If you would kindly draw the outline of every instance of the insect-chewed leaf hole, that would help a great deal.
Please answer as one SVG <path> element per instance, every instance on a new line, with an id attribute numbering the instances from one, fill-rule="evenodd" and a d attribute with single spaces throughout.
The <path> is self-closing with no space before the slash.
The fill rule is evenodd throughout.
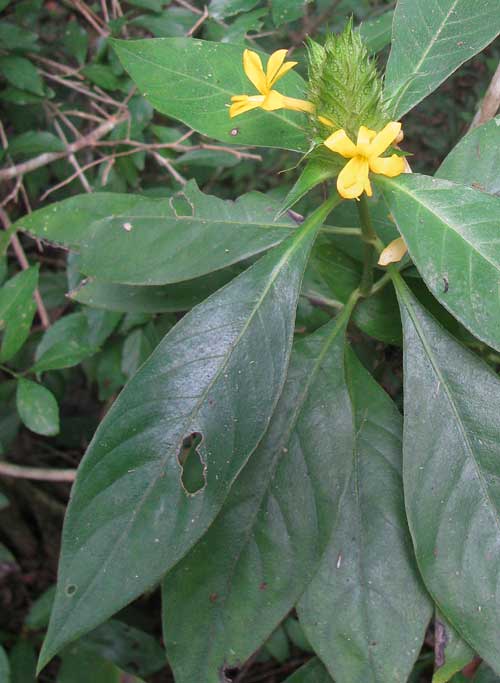
<path id="1" fill-rule="evenodd" d="M 169 201 L 171 207 L 175 214 L 177 218 L 184 218 L 182 217 L 191 218 L 194 216 L 194 205 L 183 192 L 178 194 L 171 197 Z"/>
<path id="2" fill-rule="evenodd" d="M 203 439 L 203 435 L 199 432 L 193 432 L 184 438 L 178 454 L 178 461 L 182 469 L 181 480 L 182 485 L 186 492 L 193 495 L 201 491 L 206 484 L 206 467 L 198 449 Z"/>
<path id="3" fill-rule="evenodd" d="M 230 683 L 236 679 L 241 670 L 239 667 L 223 667 L 221 671 L 221 683 Z"/>

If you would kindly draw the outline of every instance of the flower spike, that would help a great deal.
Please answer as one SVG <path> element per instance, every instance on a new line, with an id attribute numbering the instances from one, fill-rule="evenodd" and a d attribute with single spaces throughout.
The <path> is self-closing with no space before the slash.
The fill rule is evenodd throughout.
<path id="1" fill-rule="evenodd" d="M 279 109 L 286 109 L 311 113 L 314 109 L 312 104 L 304 100 L 285 96 L 272 89 L 276 82 L 298 64 L 292 61 L 285 62 L 287 50 L 282 49 L 276 51 L 269 57 L 265 73 L 259 54 L 246 48 L 243 55 L 243 67 L 246 75 L 260 94 L 256 95 L 238 95 L 231 98 L 232 103 L 229 112 L 231 118 L 259 107 L 267 111 L 273 111 Z"/>
<path id="2" fill-rule="evenodd" d="M 394 177 L 405 171 L 405 159 L 394 154 L 389 157 L 381 157 L 388 147 L 401 136 L 401 122 L 390 122 L 378 133 L 363 126 L 359 128 L 356 145 L 354 144 L 343 129 L 338 130 L 333 133 L 324 141 L 324 145 L 329 149 L 350 160 L 341 171 L 337 179 L 337 188 L 340 195 L 345 198 L 359 198 L 363 191 L 369 196 L 373 196 L 368 172 Z"/>

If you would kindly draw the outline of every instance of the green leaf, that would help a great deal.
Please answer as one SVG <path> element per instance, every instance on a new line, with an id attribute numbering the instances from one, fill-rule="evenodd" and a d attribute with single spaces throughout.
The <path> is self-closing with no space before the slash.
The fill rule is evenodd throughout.
<path id="1" fill-rule="evenodd" d="M 65 48 L 71 55 L 75 57 L 77 61 L 80 65 L 85 63 L 88 47 L 88 33 L 75 19 L 67 23 L 63 39 Z"/>
<path id="2" fill-rule="evenodd" d="M 500 670 L 500 651 L 498 647 L 498 634 L 500 630 L 500 604 L 497 590 L 500 555 L 500 496 L 497 482 L 500 476 L 500 426 L 498 418 L 500 410 L 500 380 L 485 363 L 454 340 L 420 305 L 400 279 L 394 276 L 403 319 L 405 343 L 404 378 L 405 411 L 404 452 L 404 480 L 406 511 L 419 568 L 428 589 L 445 618 L 476 651 L 496 670 Z"/>
<path id="3" fill-rule="evenodd" d="M 26 58 L 12 55 L 8 55 L 0 57 L 0 72 L 6 80 L 17 88 L 23 90 L 42 96 L 45 94 L 43 81 L 33 63 Z"/>
<path id="4" fill-rule="evenodd" d="M 283 386 L 291 346 L 296 306 L 302 275 L 317 229 L 337 201 L 334 197 L 321 206 L 294 235 L 205 302 L 192 310 L 170 331 L 116 400 L 98 430 L 81 464 L 66 518 L 55 606 L 39 665 L 44 666 L 61 647 L 91 629 L 156 583 L 186 553 L 212 523 L 234 481 L 264 433 Z M 186 438 L 199 435 L 202 441 L 195 452 L 204 468 L 205 486 L 191 495 L 183 488 L 181 459 Z"/>
<path id="5" fill-rule="evenodd" d="M 19 273 L 8 281 L 0 290 L 0 331 L 4 331 L 0 351 L 0 362 L 8 360 L 21 348 L 28 336 L 36 309 L 36 305 L 33 296 L 38 280 L 38 264 Z"/>
<path id="6" fill-rule="evenodd" d="M 283 664 L 290 656 L 290 647 L 286 633 L 282 626 L 280 626 L 270 635 L 265 644 L 265 649 L 274 659 Z"/>
<path id="7" fill-rule="evenodd" d="M 72 300 L 93 307 L 116 311 L 135 313 L 141 312 L 150 313 L 188 311 L 211 294 L 219 289 L 241 272 L 242 267 L 234 265 L 196 279 L 164 286 L 135 286 L 114 284 L 97 280 L 86 280 L 68 295 Z"/>
<path id="8" fill-rule="evenodd" d="M 494 348 L 500 351 L 500 298 L 498 286 L 500 275 L 500 253 L 498 247 L 498 218 L 500 210 L 500 199 L 465 186 L 414 174 L 406 174 L 393 179 L 377 177 L 377 182 L 382 188 L 386 202 L 408 247 L 411 257 L 430 290 L 443 306 L 451 312 L 472 334 Z"/>
<path id="9" fill-rule="evenodd" d="M 78 642 L 85 651 L 114 663 L 120 669 L 143 676 L 149 676 L 164 667 L 166 663 L 166 658 L 164 650 L 159 643 L 150 634 L 117 620 L 112 619 L 92 631 Z"/>
<path id="10" fill-rule="evenodd" d="M 90 680 L 93 683 L 121 683 L 125 680 L 129 683 L 143 683 L 143 681 L 135 676 L 124 676 L 122 671 L 113 663 L 95 655 L 95 653 L 89 652 L 81 643 L 77 643 L 68 648 L 62 654 L 61 666 L 58 673 L 57 683 L 88 683 Z"/>
<path id="11" fill-rule="evenodd" d="M 313 658 L 290 676 L 286 679 L 285 683 L 333 683 L 333 680 L 330 676 L 320 660 L 317 658 Z"/>
<path id="12" fill-rule="evenodd" d="M 348 383 L 355 417 L 356 443 L 351 455 L 352 461 L 351 477 L 343 494 L 338 518 L 327 550 L 316 575 L 299 603 L 299 619 L 312 646 L 338 683 L 361 681 L 368 683 L 400 683 L 407 679 L 420 650 L 432 609 L 417 573 L 405 517 L 401 470 L 401 444 L 402 420 L 397 408 L 351 352 L 347 357 Z"/>
<path id="13" fill-rule="evenodd" d="M 392 35 L 392 28 L 394 13 L 392 9 L 373 19 L 363 22 L 359 27 L 359 32 L 369 52 L 374 53 L 378 52 L 390 44 Z"/>
<path id="14" fill-rule="evenodd" d="M 498 171 L 500 164 L 500 116 L 485 124 L 472 130 L 460 141 L 448 155 L 436 172 L 435 177 L 444 179 L 470 186 L 492 194 L 500 194 L 500 175 Z"/>
<path id="15" fill-rule="evenodd" d="M 480 51 L 494 39 L 500 30 L 500 14 L 497 0 L 483 0 L 476 2 L 469 0 L 399 0 L 394 15 L 391 52 L 387 66 L 385 81 L 385 97 L 390 100 L 391 117 L 396 121 L 434 90 L 464 62 Z"/>
<path id="16" fill-rule="evenodd" d="M 2 20 L 0 23 L 0 47 L 7 50 L 30 51 L 38 51 L 37 43 L 38 39 L 38 35 L 19 27 L 12 23 Z"/>
<path id="17" fill-rule="evenodd" d="M 0 680 L 4 683 L 11 683 L 10 668 L 9 662 L 6 654 L 4 649 L 0 644 Z"/>
<path id="18" fill-rule="evenodd" d="M 95 64 L 90 64 L 81 70 L 81 73 L 89 80 L 101 88 L 112 91 L 119 89 L 121 85 L 121 81 L 115 74 L 109 65 L 93 63 Z"/>
<path id="19" fill-rule="evenodd" d="M 170 38 L 127 41 L 112 41 L 122 63 L 136 83 L 140 91 L 158 111 L 181 121 L 203 134 L 226 143 L 273 147 L 302 151 L 306 151 L 309 145 L 304 127 L 306 122 L 304 114 L 282 110 L 268 112 L 258 109 L 233 119 L 229 119 L 228 106 L 232 95 L 254 94 L 254 87 L 245 76 L 242 65 L 243 46 L 210 42 L 186 38 Z M 289 96 L 304 98 L 306 86 L 302 78 L 295 72 L 290 72 L 280 83 L 280 92 Z M 261 53 L 263 60 L 267 59 L 267 55 Z M 175 88 L 170 87 L 175 81 Z"/>
<path id="20" fill-rule="evenodd" d="M 55 585 L 48 588 L 36 601 L 31 605 L 30 610 L 25 620 L 25 625 L 28 629 L 37 630 L 45 628 L 48 625 L 55 594 Z"/>
<path id="21" fill-rule="evenodd" d="M 44 334 L 36 349 L 35 356 L 35 363 L 31 369 L 34 372 L 39 373 L 51 370 L 71 367 L 78 364 L 84 359 L 96 351 L 96 346 L 90 343 L 88 322 L 84 313 L 75 313 L 65 316 L 56 321 Z"/>
<path id="22" fill-rule="evenodd" d="M 294 21 L 302 17 L 306 13 L 305 4 L 305 0 L 273 0 L 271 5 L 272 11 L 272 18 L 275 26 L 281 28 L 285 22 L 286 23 Z"/>
<path id="23" fill-rule="evenodd" d="M 462 670 L 475 656 L 474 652 L 455 630 L 437 610 L 434 625 L 435 672 L 432 679 L 432 683 L 447 683 L 452 677 L 456 673 Z"/>
<path id="24" fill-rule="evenodd" d="M 493 671 L 483 662 L 479 667 L 473 679 L 473 683 L 500 683 L 500 676 Z"/>
<path id="25" fill-rule="evenodd" d="M 41 131 L 31 130 L 13 137 L 9 142 L 9 153 L 13 156 L 26 156 L 38 154 L 45 152 L 62 152 L 66 149 L 63 142 L 57 137 L 47 131 Z"/>
<path id="26" fill-rule="evenodd" d="M 235 202 L 203 194 L 192 180 L 180 193 L 168 199 L 154 199 L 128 195 L 100 195 L 97 203 L 94 195 L 85 195 L 68 199 L 23 217 L 16 225 L 35 236 L 75 248 L 81 252 L 82 257 L 79 267 L 83 273 L 110 282 L 134 285 L 160 285 L 194 279 L 260 253 L 279 243 L 297 228 L 297 224 L 288 216 L 274 222 L 279 203 L 262 194 L 254 192 L 242 196 Z"/>
<path id="27" fill-rule="evenodd" d="M 19 637 L 10 651 L 11 683 L 36 683 L 35 668 L 36 670 L 36 655 L 34 647 L 29 641 Z"/>
<path id="28" fill-rule="evenodd" d="M 253 9 L 259 2 L 259 0 L 211 0 L 209 8 L 210 14 L 212 16 L 220 19 L 238 14 L 241 12 L 247 12 Z"/>
<path id="29" fill-rule="evenodd" d="M 207 683 L 218 683 L 221 666 L 232 667 L 244 661 L 260 646 L 292 608 L 314 575 L 330 536 L 340 497 L 350 474 L 354 436 L 351 409 L 343 368 L 345 331 L 351 306 L 339 318 L 295 344 L 285 386 L 265 437 L 234 485 L 217 519 L 204 537 L 163 581 L 164 636 L 170 664 L 179 683 L 200 679 Z M 199 635 L 193 643 L 193 626 Z"/>
<path id="30" fill-rule="evenodd" d="M 47 388 L 33 381 L 20 378 L 18 382 L 16 397 L 17 408 L 22 421 L 33 432 L 46 436 L 53 436 L 59 432 L 59 410 L 57 402 L 54 396 Z"/>
<path id="31" fill-rule="evenodd" d="M 331 179 L 337 176 L 343 164 L 332 155 L 328 159 L 320 154 L 314 154 L 307 162 L 298 179 L 287 195 L 283 204 L 280 208 L 278 216 L 281 216 L 303 197 L 312 189 L 318 185 Z"/>

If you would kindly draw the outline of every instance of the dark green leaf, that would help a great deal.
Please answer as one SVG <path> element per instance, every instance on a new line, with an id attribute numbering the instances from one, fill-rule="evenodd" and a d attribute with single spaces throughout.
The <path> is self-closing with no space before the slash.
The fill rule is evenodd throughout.
<path id="1" fill-rule="evenodd" d="M 75 57 L 79 64 L 84 64 L 87 55 L 88 43 L 88 33 L 78 22 L 73 20 L 67 24 L 64 36 L 64 44 L 69 53 Z"/>
<path id="2" fill-rule="evenodd" d="M 144 14 L 137 17 L 130 22 L 133 26 L 137 26 L 146 30 L 158 38 L 167 38 L 181 36 L 185 36 L 191 27 L 195 24 L 197 17 L 190 11 L 180 7 L 170 6 L 158 15 L 150 15 Z"/>
<path id="3" fill-rule="evenodd" d="M 58 152 L 65 151 L 65 145 L 58 137 L 47 131 L 29 131 L 14 137 L 9 141 L 9 152 L 12 156 L 23 155 L 21 156 L 35 155 L 47 152 Z"/>
<path id="4" fill-rule="evenodd" d="M 283 214 L 308 193 L 312 189 L 318 185 L 331 179 L 336 176 L 342 167 L 341 162 L 337 163 L 335 158 L 327 160 L 321 154 L 316 154 L 309 159 L 300 176 L 288 194 L 284 202 L 279 211 L 279 215 Z"/>
<path id="5" fill-rule="evenodd" d="M 10 671 L 10 667 L 8 659 L 4 649 L 0 644 L 0 680 L 4 683 L 11 683 Z"/>
<path id="6" fill-rule="evenodd" d="M 333 683 L 333 680 L 319 659 L 313 658 L 306 664 L 296 671 L 293 675 L 286 679 L 285 683 Z"/>
<path id="7" fill-rule="evenodd" d="M 109 65 L 93 63 L 95 64 L 90 64 L 81 70 L 82 74 L 93 83 L 105 90 L 111 90 L 111 91 L 119 89 L 121 85 L 121 81 L 114 73 L 112 68 Z"/>
<path id="8" fill-rule="evenodd" d="M 87 318 L 84 313 L 75 313 L 65 316 L 57 321 L 46 331 L 37 347 L 35 355 L 35 363 L 31 371 L 39 373 L 51 370 L 71 367 L 78 364 L 85 358 L 95 352 L 96 348 L 89 341 L 89 331 Z"/>
<path id="9" fill-rule="evenodd" d="M 395 282 L 401 307 L 404 328 L 405 360 L 404 390 L 405 394 L 404 479 L 406 510 L 420 571 L 427 587 L 445 618 L 476 651 L 493 667 L 500 671 L 500 651 L 498 647 L 498 634 L 500 630 L 500 604 L 497 590 L 500 555 L 500 531 L 499 522 L 500 500 L 498 481 L 500 477 L 500 380 L 485 363 L 454 340 L 420 305 L 398 277 Z"/>
<path id="10" fill-rule="evenodd" d="M 47 388 L 33 381 L 19 378 L 16 397 L 17 408 L 22 421 L 33 432 L 46 436 L 53 436 L 59 432 L 59 410 L 57 402 L 54 396 Z"/>
<path id="11" fill-rule="evenodd" d="M 432 293 L 473 335 L 500 351 L 500 297 L 498 285 L 500 276 L 499 227 L 500 199 L 465 186 L 414 174 L 406 174 L 393 179 L 378 177 L 384 196 L 398 227 L 408 246 L 411 257 Z"/>
<path id="12" fill-rule="evenodd" d="M 290 647 L 286 633 L 281 625 L 270 635 L 265 644 L 265 650 L 276 660 L 281 663 L 284 663 L 290 656 Z"/>
<path id="13" fill-rule="evenodd" d="M 462 670 L 474 657 L 474 652 L 440 613 L 436 609 L 436 615 L 434 624 L 435 671 L 432 679 L 432 683 L 447 683 L 452 677 L 456 673 Z"/>
<path id="14" fill-rule="evenodd" d="M 295 21 L 303 16 L 306 12 L 305 5 L 305 0 L 273 0 L 271 5 L 272 9 L 272 15 L 273 21 L 276 27 L 282 27 L 284 23 Z"/>
<path id="15" fill-rule="evenodd" d="M 343 370 L 345 331 L 349 315 L 347 310 L 339 318 L 295 344 L 286 383 L 266 436 L 237 480 L 216 521 L 204 537 L 163 581 L 164 634 L 169 660 L 178 683 L 187 683 L 196 677 L 208 683 L 217 683 L 222 665 L 233 666 L 243 661 L 257 649 L 290 610 L 314 575 L 330 536 L 342 492 L 350 475 L 354 434 L 349 396 Z M 194 643 L 192 637 L 193 625 L 199 635 Z"/>
<path id="16" fill-rule="evenodd" d="M 213 521 L 234 481 L 264 433 L 283 386 L 292 340 L 295 309 L 303 271 L 317 230 L 336 201 L 331 200 L 320 207 L 294 235 L 221 290 L 191 311 L 171 330 L 120 395 L 101 424 L 80 467 L 66 519 L 55 607 L 41 657 L 42 667 L 64 645 L 91 629 L 156 583 L 168 569 L 183 557 Z M 196 452 L 204 468 L 205 486 L 192 496 L 182 486 L 181 456 L 186 438 L 198 435 L 203 439 Z"/>
<path id="17" fill-rule="evenodd" d="M 420 650 L 432 609 L 417 573 L 405 517 L 401 471 L 401 445 L 402 419 L 396 407 L 351 352 L 348 356 L 348 381 L 355 418 L 356 442 L 351 457 L 353 461 L 350 480 L 342 497 L 340 512 L 328 547 L 317 574 L 299 604 L 299 618 L 313 647 L 338 683 L 361 681 L 365 683 L 400 683 L 407 679 Z"/>
<path id="18" fill-rule="evenodd" d="M 34 647 L 29 641 L 19 637 L 10 651 L 11 683 L 36 683 L 35 668 L 36 670 L 36 655 Z"/>
<path id="19" fill-rule="evenodd" d="M 392 27 L 394 12 L 390 10 L 385 12 L 381 15 L 375 18 L 362 23 L 359 27 L 360 34 L 369 52 L 374 53 L 378 52 L 390 44 L 392 35 Z"/>
<path id="20" fill-rule="evenodd" d="M 36 34 L 19 27 L 12 23 L 2 20 L 0 23 L 0 47 L 8 50 L 31 51 L 37 51 L 38 49 L 37 43 L 38 37 Z"/>
<path id="21" fill-rule="evenodd" d="M 277 202 L 259 193 L 248 193 L 234 202 L 203 194 L 192 180 L 179 194 L 169 199 L 154 199 L 130 195 L 100 195 L 97 203 L 94 195 L 84 195 L 66 200 L 23 217 L 16 225 L 38 237 L 78 248 L 83 256 L 79 268 L 84 273 L 108 282 L 151 286 L 189 280 L 220 269 L 259 253 L 277 244 L 296 229 L 297 225 L 289 216 L 274 222 L 278 206 Z"/>
<path id="22" fill-rule="evenodd" d="M 232 16 L 241 12 L 246 12 L 252 10 L 259 2 L 259 0 L 211 0 L 209 7 L 210 15 L 219 19 Z"/>
<path id="23" fill-rule="evenodd" d="M 31 61 L 23 57 L 10 55 L 0 57 L 0 72 L 8 82 L 15 86 L 16 88 L 30 92 L 40 96 L 44 96 L 44 88 L 43 81 L 36 68 Z"/>
<path id="24" fill-rule="evenodd" d="M 33 630 L 38 630 L 44 628 L 48 625 L 55 594 L 55 584 L 49 588 L 31 605 L 30 610 L 25 620 L 26 627 Z"/>
<path id="25" fill-rule="evenodd" d="M 0 290 L 0 331 L 4 331 L 0 351 L 0 361 L 9 360 L 23 345 L 29 334 L 36 307 L 33 295 L 38 281 L 38 266 L 34 266 L 19 273 L 8 281 Z"/>
<path id="26" fill-rule="evenodd" d="M 493 194 L 500 194 L 500 174 L 498 170 L 500 166 L 500 116 L 479 127 L 474 129 L 463 138 L 454 148 L 443 162 L 436 173 L 436 177 L 471 186 L 477 189 Z"/>
<path id="27" fill-rule="evenodd" d="M 392 119 L 397 120 L 435 89 L 464 62 L 472 57 L 492 41 L 500 30 L 500 14 L 497 0 L 483 0 L 476 2 L 469 0 L 414 0 L 399 0 L 394 15 L 391 51 L 385 76 L 385 95 L 389 100 Z"/>
<path id="28" fill-rule="evenodd" d="M 65 650 L 62 654 L 62 660 L 60 669 L 57 678 L 57 683 L 88 683 L 90 680 L 93 683 L 122 683 L 122 672 L 111 662 L 103 659 L 88 651 L 78 643 L 76 643 Z M 135 683 L 139 680 L 135 678 L 129 683 Z"/>
<path id="29" fill-rule="evenodd" d="M 129 72 L 142 93 L 158 111 L 181 121 L 199 132 L 227 143 L 274 147 L 302 151 L 306 151 L 309 145 L 304 127 L 306 122 L 304 114 L 282 110 L 268 112 L 258 109 L 233 119 L 229 119 L 228 106 L 232 95 L 253 94 L 254 88 L 246 77 L 242 67 L 243 46 L 217 43 L 185 38 L 170 38 L 112 42 L 124 66 Z M 289 96 L 304 98 L 306 86 L 302 78 L 296 72 L 290 72 L 280 83 L 280 92 Z M 175 88 L 170 87 L 175 81 Z"/>
<path id="30" fill-rule="evenodd" d="M 69 293 L 70 299 L 92 307 L 116 311 L 136 313 L 142 312 L 149 313 L 185 311 L 189 310 L 234 278 L 242 270 L 240 266 L 231 266 L 224 269 L 196 279 L 164 286 L 134 286 L 114 284 L 97 280 L 86 280 L 76 289 Z"/>
<path id="31" fill-rule="evenodd" d="M 479 667 L 473 679 L 473 683 L 500 683 L 500 675 L 498 675 L 493 671 L 483 662 Z"/>

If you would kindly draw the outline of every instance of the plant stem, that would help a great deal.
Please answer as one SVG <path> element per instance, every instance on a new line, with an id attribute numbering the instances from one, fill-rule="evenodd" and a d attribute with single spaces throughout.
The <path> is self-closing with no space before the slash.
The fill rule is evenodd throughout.
<path id="1" fill-rule="evenodd" d="M 359 289 L 361 296 L 367 297 L 370 293 L 373 285 L 373 274 L 375 251 L 375 245 L 378 239 L 372 223 L 366 196 L 363 194 L 357 203 L 358 210 L 361 226 L 361 236 L 364 243 L 363 258 L 363 271 Z"/>

